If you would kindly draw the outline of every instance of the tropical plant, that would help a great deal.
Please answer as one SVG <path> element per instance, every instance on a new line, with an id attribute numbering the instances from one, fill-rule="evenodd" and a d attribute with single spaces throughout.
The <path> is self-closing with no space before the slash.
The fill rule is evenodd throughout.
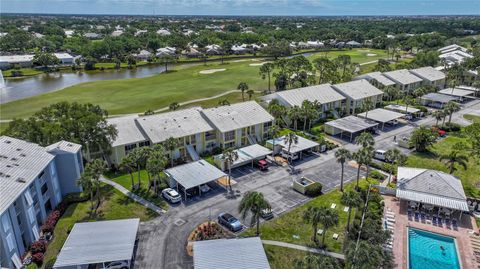
<path id="1" fill-rule="evenodd" d="M 165 148 L 169 151 L 170 162 L 170 166 L 173 167 L 174 156 L 174 152 L 177 147 L 179 147 L 179 141 L 176 139 L 172 137 L 170 137 L 163 143 Z"/>
<path id="2" fill-rule="evenodd" d="M 448 114 L 449 116 L 449 118 L 448 125 L 449 123 L 450 125 L 453 114 L 453 113 L 459 110 L 460 110 L 460 105 L 458 103 L 451 101 L 450 101 L 445 105 L 444 109 L 447 115 Z"/>
<path id="3" fill-rule="evenodd" d="M 413 132 L 409 142 L 411 146 L 415 147 L 416 151 L 420 152 L 424 152 L 428 150 L 426 149 L 435 142 L 436 138 L 433 131 L 427 127 L 425 126 L 421 126 L 416 129 Z"/>
<path id="4" fill-rule="evenodd" d="M 360 172 L 361 168 L 367 161 L 366 153 L 364 150 L 360 149 L 352 154 L 352 158 L 357 163 L 357 167 L 356 186 L 357 191 L 359 187 Z"/>
<path id="5" fill-rule="evenodd" d="M 389 267 L 383 267 L 385 259 L 388 259 L 387 254 L 384 254 L 382 249 L 380 245 L 374 245 L 365 240 L 360 240 L 358 244 L 353 243 L 349 244 L 349 247 L 346 252 L 346 259 L 350 265 L 354 265 L 355 268 L 361 269 L 384 268 L 391 268 Z"/>
<path id="6" fill-rule="evenodd" d="M 84 173 L 90 178 L 92 186 L 96 189 L 97 203 L 96 209 L 97 207 L 97 210 L 101 202 L 101 195 L 100 188 L 101 184 L 100 183 L 100 179 L 101 175 L 107 171 L 108 167 L 106 162 L 102 160 L 98 159 L 94 159 L 85 166 Z"/>
<path id="7" fill-rule="evenodd" d="M 146 164 L 146 169 L 149 174 L 153 175 L 153 179 L 154 191 L 157 192 L 157 188 L 158 184 L 156 183 L 160 181 L 160 175 L 161 173 L 164 169 L 167 162 L 163 146 L 159 145 L 155 145 L 148 157 Z M 152 185 L 150 181 L 149 182 L 149 191 L 151 186 Z"/>
<path id="8" fill-rule="evenodd" d="M 337 212 L 333 209 L 325 207 L 321 207 L 320 210 L 320 216 L 319 223 L 322 224 L 323 228 L 322 241 L 322 245 L 325 246 L 325 237 L 327 230 L 339 224 L 339 217 Z"/>
<path id="9" fill-rule="evenodd" d="M 222 160 L 227 164 L 228 170 L 228 182 L 227 184 L 230 190 L 231 191 L 232 191 L 231 182 L 231 167 L 234 162 L 239 158 L 238 155 L 237 151 L 236 151 L 231 148 L 228 148 L 224 150 L 222 154 Z"/>
<path id="10" fill-rule="evenodd" d="M 439 159 L 445 163 L 449 170 L 449 173 L 452 174 L 457 170 L 456 166 L 458 165 L 462 166 L 466 171 L 467 168 L 468 160 L 467 156 L 463 155 L 461 152 L 461 148 L 465 148 L 468 146 L 463 143 L 460 142 L 455 144 L 452 148 L 453 148 L 449 153 L 441 155 Z"/>
<path id="11" fill-rule="evenodd" d="M 129 173 L 129 174 L 131 178 L 131 187 L 133 191 L 135 186 L 134 182 L 134 178 L 133 173 L 136 168 L 136 164 L 131 155 L 127 155 L 123 157 L 119 165 L 119 169 L 122 171 Z"/>
<path id="12" fill-rule="evenodd" d="M 374 146 L 375 142 L 375 141 L 372 134 L 368 132 L 362 132 L 360 135 L 355 138 L 355 143 L 362 146 L 364 148 Z"/>
<path id="13" fill-rule="evenodd" d="M 352 158 L 350 151 L 344 148 L 341 148 L 335 152 L 335 157 L 337 161 L 337 162 L 341 164 L 341 178 L 340 191 L 343 192 L 344 174 L 344 166 L 345 162 Z"/>
<path id="14" fill-rule="evenodd" d="M 312 225 L 313 232 L 312 241 L 317 242 L 317 238 L 318 224 L 319 224 L 322 212 L 321 213 L 322 209 L 318 207 L 314 207 L 310 206 L 304 212 L 302 217 L 305 223 Z"/>
<path id="15" fill-rule="evenodd" d="M 88 193 L 91 204 L 91 205 L 90 209 L 93 210 L 94 208 L 94 190 L 95 190 L 92 178 L 92 176 L 89 171 L 86 171 L 84 170 L 80 177 L 77 181 L 77 185 L 81 187 L 83 192 Z"/>
<path id="16" fill-rule="evenodd" d="M 248 97 L 250 101 L 255 92 L 253 91 L 255 90 L 250 89 L 248 90 L 246 91 L 248 92 L 246 92 L 248 96 Z"/>
<path id="17" fill-rule="evenodd" d="M 246 220 L 245 219 L 250 212 L 251 218 L 250 226 L 256 225 L 256 235 L 259 236 L 260 232 L 259 228 L 260 222 L 260 218 L 263 210 L 271 210 L 271 206 L 267 200 L 264 197 L 262 193 L 253 191 L 254 192 L 247 192 L 244 196 L 240 202 L 238 210 L 241 215 L 242 219 Z"/>
<path id="18" fill-rule="evenodd" d="M 406 156 L 401 153 L 399 149 L 395 148 L 394 148 L 386 151 L 385 156 L 386 160 L 387 160 L 392 163 L 392 164 L 389 170 L 388 184 L 390 184 L 393 171 L 399 165 L 401 165 L 406 162 Z"/>
<path id="19" fill-rule="evenodd" d="M 445 114 L 443 110 L 438 110 L 434 112 L 433 113 L 433 117 L 435 118 L 436 122 L 435 126 L 438 126 L 438 122 L 444 118 L 445 116 Z"/>
<path id="20" fill-rule="evenodd" d="M 302 116 L 302 111 L 300 107 L 296 106 L 290 108 L 287 113 L 288 118 L 293 122 L 293 129 L 296 130 L 297 130 L 297 125 L 298 121 Z"/>
<path id="21" fill-rule="evenodd" d="M 404 96 L 403 100 L 405 104 L 405 113 L 408 113 L 408 107 L 412 105 L 413 105 L 415 100 L 409 95 L 408 94 Z"/>
<path id="22" fill-rule="evenodd" d="M 174 102 L 169 105 L 169 109 L 173 111 L 177 110 L 180 106 L 181 105 L 177 102 Z"/>
<path id="23" fill-rule="evenodd" d="M 280 132 L 280 129 L 278 125 L 274 124 L 268 129 L 267 134 L 271 137 L 272 141 L 272 157 L 274 157 L 275 145 L 275 141 L 278 136 Z"/>
<path id="24" fill-rule="evenodd" d="M 397 99 L 398 93 L 398 89 L 393 86 L 390 85 L 390 86 L 385 87 L 384 92 L 386 93 L 388 102 L 389 101 L 393 101 L 391 100 Z"/>
<path id="25" fill-rule="evenodd" d="M 368 118 L 368 112 L 375 107 L 374 106 L 374 105 L 371 99 L 367 99 L 362 102 L 362 111 L 365 111 L 366 113 L 365 118 Z"/>
<path id="26" fill-rule="evenodd" d="M 259 72 L 262 78 L 263 79 L 268 78 L 268 91 L 270 94 L 271 90 L 271 75 L 275 67 L 276 66 L 272 63 L 265 63 L 259 68 Z"/>
<path id="27" fill-rule="evenodd" d="M 355 208 L 359 207 L 361 205 L 362 201 L 361 197 L 359 193 L 354 191 L 348 191 L 343 193 L 341 199 L 341 203 L 349 208 L 348 210 L 347 227 L 347 234 L 350 230 L 350 224 L 352 209 Z"/>
<path id="28" fill-rule="evenodd" d="M 284 137 L 284 143 L 288 145 L 288 155 L 290 156 L 291 154 L 291 148 L 292 144 L 297 144 L 298 142 L 298 136 L 293 132 L 288 132 Z M 290 166 L 291 165 L 290 160 L 291 158 L 289 157 L 287 160 Z"/>
<path id="29" fill-rule="evenodd" d="M 339 264 L 337 260 L 335 258 L 324 255 L 320 255 L 308 254 L 302 259 L 295 259 L 294 262 L 294 268 L 297 269 L 338 269 L 342 268 Z"/>
<path id="30" fill-rule="evenodd" d="M 249 88 L 248 84 L 245 82 L 240 82 L 237 87 L 237 89 L 241 91 L 242 97 L 242 101 L 245 101 L 244 95 L 245 91 L 247 91 Z"/>

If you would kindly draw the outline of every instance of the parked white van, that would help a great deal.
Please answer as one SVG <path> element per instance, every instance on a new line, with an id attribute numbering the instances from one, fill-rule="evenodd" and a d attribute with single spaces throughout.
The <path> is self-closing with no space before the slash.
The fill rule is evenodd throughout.
<path id="1" fill-rule="evenodd" d="M 384 150 L 375 150 L 374 154 L 374 158 L 379 160 L 386 161 L 386 151 Z"/>

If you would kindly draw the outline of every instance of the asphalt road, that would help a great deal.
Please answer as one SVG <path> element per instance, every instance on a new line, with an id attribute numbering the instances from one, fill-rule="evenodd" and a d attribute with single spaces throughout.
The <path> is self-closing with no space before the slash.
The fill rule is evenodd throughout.
<path id="1" fill-rule="evenodd" d="M 325 191 L 331 190 L 340 184 L 340 166 L 334 159 L 334 150 L 326 153 L 310 156 L 297 163 L 295 167 L 301 171 L 300 175 L 291 176 L 285 167 L 271 167 L 268 172 L 261 172 L 256 169 L 245 167 L 234 170 L 234 178 L 238 183 L 232 187 L 236 194 L 234 198 L 227 197 L 225 190 L 220 187 L 216 188 L 206 195 L 184 204 L 172 206 L 167 213 L 151 221 L 141 223 L 139 230 L 139 241 L 136 253 L 135 268 L 162 268 L 166 269 L 187 268 L 193 268 L 193 259 L 186 254 L 187 236 L 197 225 L 210 219 L 215 219 L 220 212 L 228 212 L 238 216 L 237 207 L 242 195 L 249 190 L 261 191 L 272 205 L 273 211 L 276 215 L 286 212 L 306 202 L 308 198 L 292 190 L 291 185 L 293 177 L 306 176 L 322 183 Z M 417 125 L 430 124 L 435 122 L 434 118 L 428 117 L 406 125 L 402 125 L 388 129 L 375 136 L 376 149 L 388 149 L 396 146 L 393 142 L 393 136 L 399 137 L 411 133 Z M 476 100 L 469 103 L 460 111 L 454 114 L 452 121 L 464 125 L 470 123 L 463 119 L 463 114 L 475 114 L 480 115 L 480 101 Z M 346 165 L 345 176 L 345 182 L 354 180 L 356 176 L 356 169 Z M 343 141 L 344 147 L 352 151 L 357 150 L 359 146 Z M 409 150 L 401 149 L 405 154 Z"/>

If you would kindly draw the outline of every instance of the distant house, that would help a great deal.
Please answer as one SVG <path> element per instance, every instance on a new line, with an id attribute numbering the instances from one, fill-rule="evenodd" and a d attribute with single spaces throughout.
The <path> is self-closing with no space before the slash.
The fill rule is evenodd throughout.
<path id="1" fill-rule="evenodd" d="M 440 52 L 439 58 L 445 61 L 446 61 L 449 66 L 462 63 L 465 59 L 469 58 L 473 58 L 473 55 L 469 53 L 467 48 L 454 44 L 452 45 L 446 46 L 439 49 L 438 50 L 439 54 Z"/>
<path id="2" fill-rule="evenodd" d="M 246 47 L 237 45 L 235 45 L 231 47 L 231 51 L 235 54 L 244 54 L 248 52 L 248 49 Z"/>
<path id="3" fill-rule="evenodd" d="M 347 47 L 354 48 L 358 48 L 362 46 L 361 43 L 360 43 L 356 41 L 350 41 L 345 44 Z"/>
<path id="4" fill-rule="evenodd" d="M 112 32 L 111 35 L 112 37 L 116 37 L 120 36 L 124 33 L 123 30 L 116 30 Z"/>
<path id="5" fill-rule="evenodd" d="M 148 32 L 147 30 L 137 30 L 134 35 L 134 36 L 138 36 L 144 34 Z"/>
<path id="6" fill-rule="evenodd" d="M 307 47 L 310 48 L 323 48 L 325 46 L 324 43 L 317 40 L 318 41 L 307 41 Z"/>
<path id="7" fill-rule="evenodd" d="M 182 51 L 182 54 L 190 58 L 194 58 L 202 56 L 202 53 L 196 49 L 192 47 L 186 50 Z"/>
<path id="8" fill-rule="evenodd" d="M 371 72 L 356 77 L 354 80 L 362 79 L 366 79 L 367 80 L 373 85 L 380 88 L 384 88 L 390 86 L 394 86 L 397 84 L 396 83 L 385 76 L 380 72 Z"/>
<path id="9" fill-rule="evenodd" d="M 171 32 L 169 30 L 165 29 L 161 29 L 155 32 L 158 33 L 156 34 L 163 36 L 167 36 L 171 35 Z"/>
<path id="10" fill-rule="evenodd" d="M 221 46 L 214 44 L 210 45 L 208 45 L 205 47 L 206 51 L 207 54 L 210 55 L 216 55 L 221 54 L 222 48 Z"/>
<path id="11" fill-rule="evenodd" d="M 335 44 L 335 47 L 338 48 L 343 48 L 347 45 L 346 44 L 345 42 L 339 42 Z"/>
<path id="12" fill-rule="evenodd" d="M 418 77 L 422 78 L 424 83 L 422 84 L 432 86 L 438 89 L 443 89 L 445 86 L 446 75 L 442 72 L 432 67 L 429 66 L 410 70 L 411 73 Z"/>
<path id="13" fill-rule="evenodd" d="M 18 65 L 22 67 L 30 67 L 33 65 L 33 61 L 34 55 L 32 54 L 27 54 L 25 55 L 14 55 L 0 56 L 0 68 L 7 69 L 12 67 Z M 55 56 L 60 60 L 60 64 L 65 65 L 69 65 L 73 64 L 76 57 L 73 56 L 68 53 L 54 53 Z"/>
<path id="14" fill-rule="evenodd" d="M 182 35 L 189 36 L 196 34 L 193 30 L 187 29 L 182 32 L 184 34 Z"/>
<path id="15" fill-rule="evenodd" d="M 396 88 L 404 92 L 405 92 L 409 93 L 418 88 L 422 85 L 423 81 L 423 79 L 411 73 L 406 69 L 400 69 L 402 70 L 397 70 L 388 72 L 384 72 L 383 75 L 385 76 L 396 83 Z"/>
<path id="16" fill-rule="evenodd" d="M 74 33 L 74 30 L 64 30 L 64 32 L 67 38 L 72 37 Z"/>
<path id="17" fill-rule="evenodd" d="M 152 56 L 152 53 L 146 50 L 142 50 L 137 54 L 135 56 L 137 59 L 146 61 L 147 60 Z"/>
<path id="18" fill-rule="evenodd" d="M 96 39 L 101 38 L 101 35 L 96 33 L 88 32 L 89 33 L 85 33 L 84 36 L 85 37 L 91 39 Z"/>
<path id="19" fill-rule="evenodd" d="M 333 85 L 332 87 L 339 93 L 345 97 L 346 97 L 346 101 L 345 110 L 347 114 L 356 114 L 357 109 L 361 108 L 363 104 L 366 100 L 370 100 L 375 107 L 378 104 L 382 101 L 383 92 L 374 86 L 370 84 L 367 80 L 363 79 Z"/>
<path id="20" fill-rule="evenodd" d="M 165 48 L 161 48 L 157 49 L 156 57 L 160 57 L 164 55 L 170 55 L 174 56 L 176 53 L 176 48 L 174 47 L 163 47 Z"/>
<path id="21" fill-rule="evenodd" d="M 61 64 L 65 65 L 69 65 L 73 64 L 76 57 L 73 56 L 68 53 L 64 53 L 65 52 L 61 53 L 54 53 L 55 56 L 59 59 Z"/>

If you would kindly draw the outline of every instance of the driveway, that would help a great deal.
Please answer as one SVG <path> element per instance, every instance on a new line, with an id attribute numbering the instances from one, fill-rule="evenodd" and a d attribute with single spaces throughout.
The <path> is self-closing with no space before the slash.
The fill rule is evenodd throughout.
<path id="1" fill-rule="evenodd" d="M 250 167 L 242 167 L 233 171 L 234 179 L 238 183 L 232 187 L 236 194 L 236 198 L 227 198 L 223 189 L 219 188 L 215 189 L 210 193 L 188 203 L 170 207 L 167 213 L 153 220 L 141 223 L 139 230 L 139 243 L 136 257 L 135 268 L 162 268 L 166 269 L 187 268 L 193 268 L 193 259 L 187 255 L 185 250 L 189 233 L 199 224 L 210 219 L 215 219 L 218 214 L 226 211 L 238 216 L 237 208 L 242 195 L 246 192 L 253 190 L 262 192 L 272 205 L 274 213 L 278 215 L 290 210 L 304 203 L 310 199 L 290 189 L 291 183 L 294 176 L 290 175 L 285 167 L 272 166 L 268 172 L 262 172 Z M 302 172 L 294 177 L 306 176 L 323 184 L 325 192 L 331 190 L 340 184 L 340 166 L 334 159 L 334 150 L 327 153 L 310 156 L 299 162 L 294 166 Z M 386 149 L 397 146 L 393 143 L 393 135 L 398 137 L 411 133 L 417 125 L 430 124 L 435 122 L 434 118 L 428 117 L 411 124 L 400 126 L 390 130 L 382 132 L 375 136 L 377 149 Z M 465 105 L 463 109 L 454 115 L 452 121 L 462 124 L 469 124 L 463 118 L 463 114 L 477 113 L 480 109 L 480 100 L 475 100 Z M 355 180 L 356 174 L 356 169 L 346 165 L 345 174 L 345 182 Z M 344 147 L 352 151 L 357 150 L 360 146 L 345 142 Z"/>

